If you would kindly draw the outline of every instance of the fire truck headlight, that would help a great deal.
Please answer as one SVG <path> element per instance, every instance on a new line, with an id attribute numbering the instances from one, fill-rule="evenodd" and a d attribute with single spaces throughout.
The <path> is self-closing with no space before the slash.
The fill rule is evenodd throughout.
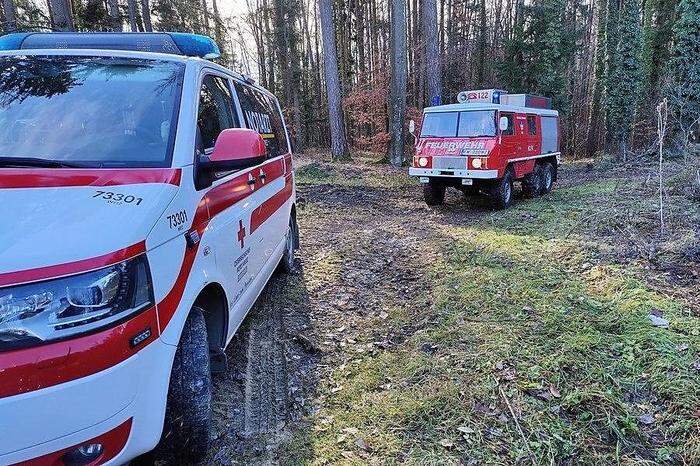
<path id="1" fill-rule="evenodd" d="M 472 167 L 478 169 L 482 167 L 482 159 L 480 158 L 473 158 L 472 161 Z"/>
<path id="2" fill-rule="evenodd" d="M 145 254 L 135 258 L 98 270 L 66 277 L 22 285 L 0 288 L 0 352 L 37 345 L 94 331 L 115 325 L 123 319 L 153 306 L 154 300 L 149 267 Z"/>
<path id="3" fill-rule="evenodd" d="M 427 167 L 428 163 L 428 159 L 425 157 L 421 157 L 418 159 L 418 163 L 420 167 Z"/>

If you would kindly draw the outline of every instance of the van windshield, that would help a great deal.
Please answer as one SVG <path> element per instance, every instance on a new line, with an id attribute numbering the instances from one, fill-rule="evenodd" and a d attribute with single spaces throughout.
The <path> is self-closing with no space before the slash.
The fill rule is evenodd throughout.
<path id="1" fill-rule="evenodd" d="M 170 164 L 184 69 L 182 64 L 166 61 L 111 57 L 57 56 L 0 56 L 0 157 L 5 161 L 12 158 L 55 162 L 88 167 L 162 167 Z"/>
<path id="2" fill-rule="evenodd" d="M 421 137 L 492 137 L 496 135 L 495 114 L 494 110 L 476 110 L 474 111 L 452 112 L 426 113 L 423 121 L 423 125 L 421 131 Z"/>

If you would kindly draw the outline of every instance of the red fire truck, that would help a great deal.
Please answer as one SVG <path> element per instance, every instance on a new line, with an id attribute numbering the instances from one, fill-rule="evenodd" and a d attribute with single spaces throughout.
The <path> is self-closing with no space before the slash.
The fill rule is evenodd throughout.
<path id="1" fill-rule="evenodd" d="M 528 198 L 551 192 L 561 158 L 558 111 L 551 109 L 551 100 L 544 97 L 525 94 L 509 94 L 501 89 L 462 91 L 458 96 L 459 103 L 425 108 L 420 133 L 416 138 L 416 153 L 408 175 L 417 177 L 423 185 L 425 202 L 429 205 L 443 204 L 447 186 L 457 188 L 467 195 L 485 193 L 492 198 L 496 207 L 503 209 L 511 205 L 513 198 L 513 182 L 521 182 L 523 194 Z M 410 130 L 415 136 L 415 124 L 412 120 Z"/>

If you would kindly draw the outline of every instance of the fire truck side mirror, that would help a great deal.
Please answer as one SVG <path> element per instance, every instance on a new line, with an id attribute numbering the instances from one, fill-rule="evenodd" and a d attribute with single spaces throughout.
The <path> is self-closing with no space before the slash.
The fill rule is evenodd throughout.
<path id="1" fill-rule="evenodd" d="M 409 133 L 413 135 L 415 135 L 415 132 L 416 126 L 415 122 L 412 118 L 409 122 L 408 129 Z"/>
<path id="2" fill-rule="evenodd" d="M 509 125 L 509 121 L 507 117 L 503 116 L 499 118 L 499 128 L 501 131 L 505 131 L 508 129 Z"/>

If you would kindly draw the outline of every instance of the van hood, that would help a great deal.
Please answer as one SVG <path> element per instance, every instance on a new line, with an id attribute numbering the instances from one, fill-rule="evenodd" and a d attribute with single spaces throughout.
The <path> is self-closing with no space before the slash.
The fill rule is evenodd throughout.
<path id="1" fill-rule="evenodd" d="M 86 260 L 115 253 L 144 242 L 155 224 L 174 197 L 180 185 L 181 169 L 0 169 L 0 276 L 15 272 L 48 267 Z"/>
<path id="2" fill-rule="evenodd" d="M 453 156 L 457 155 L 470 156 L 487 156 L 495 148 L 497 137 L 457 138 L 428 138 L 420 138 L 416 146 L 416 156 Z"/>

